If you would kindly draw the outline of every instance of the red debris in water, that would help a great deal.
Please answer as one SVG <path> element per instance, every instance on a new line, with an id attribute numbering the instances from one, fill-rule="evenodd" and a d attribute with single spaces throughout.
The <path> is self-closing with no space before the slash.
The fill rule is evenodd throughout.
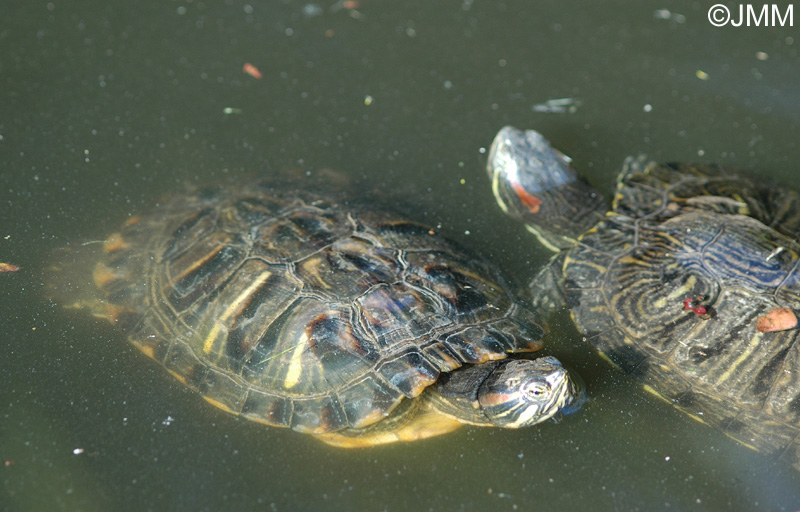
<path id="1" fill-rule="evenodd" d="M 249 75 L 257 79 L 263 78 L 261 73 L 255 66 L 250 63 L 245 63 L 243 67 L 243 71 Z"/>
<path id="2" fill-rule="evenodd" d="M 14 272 L 18 271 L 22 267 L 8 263 L 6 263 L 0 262 L 0 272 Z"/>

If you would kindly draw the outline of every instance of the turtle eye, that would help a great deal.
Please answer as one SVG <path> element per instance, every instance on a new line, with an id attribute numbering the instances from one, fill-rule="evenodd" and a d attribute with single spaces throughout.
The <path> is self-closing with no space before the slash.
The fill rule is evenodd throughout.
<path id="1" fill-rule="evenodd" d="M 551 389 L 550 385 L 546 382 L 542 381 L 532 381 L 527 384 L 522 388 L 522 392 L 527 399 L 532 400 L 540 400 L 546 396 L 550 393 Z"/>

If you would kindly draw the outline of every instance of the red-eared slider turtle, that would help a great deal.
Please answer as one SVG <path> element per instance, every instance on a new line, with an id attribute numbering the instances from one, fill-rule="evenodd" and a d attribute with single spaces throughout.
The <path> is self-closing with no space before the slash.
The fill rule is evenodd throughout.
<path id="1" fill-rule="evenodd" d="M 215 406 L 248 419 L 315 435 L 330 444 L 350 447 L 414 440 L 446 433 L 463 424 L 518 428 L 544 421 L 576 403 L 579 391 L 567 372 L 553 356 L 531 360 L 506 356 L 540 349 L 543 330 L 535 314 L 520 302 L 496 267 L 458 247 L 428 227 L 393 215 L 310 191 L 259 186 L 222 187 L 168 199 L 153 210 L 133 218 L 105 242 L 92 273 L 97 300 L 78 299 L 78 304 L 122 327 L 134 345 Z M 81 280 L 62 262 L 59 280 Z M 62 284 L 56 294 L 63 300 L 74 300 L 75 293 Z"/>
<path id="2" fill-rule="evenodd" d="M 717 165 L 647 164 L 630 159 L 620 176 L 612 208 L 571 168 L 569 159 L 553 148 L 539 133 L 506 127 L 498 133 L 491 148 L 488 167 L 496 199 L 505 212 L 523 222 L 547 246 L 558 251 L 552 265 L 532 284 L 541 309 L 567 304 L 578 328 L 601 354 L 623 369 L 641 376 L 647 389 L 704 423 L 717 428 L 748 447 L 777 454 L 800 469 L 800 335 L 795 314 L 800 307 L 800 195 Z"/>

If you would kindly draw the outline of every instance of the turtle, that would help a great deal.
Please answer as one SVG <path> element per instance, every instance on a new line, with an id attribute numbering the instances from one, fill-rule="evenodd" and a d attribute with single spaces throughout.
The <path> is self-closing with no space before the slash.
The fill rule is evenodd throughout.
<path id="1" fill-rule="evenodd" d="M 800 307 L 800 195 L 796 190 L 772 185 L 749 171 L 729 169 L 721 164 L 656 163 L 629 156 L 619 175 L 611 206 L 573 168 L 570 159 L 556 149 L 539 132 L 506 126 L 496 134 L 486 163 L 495 199 L 506 214 L 524 223 L 555 256 L 531 284 L 536 304 L 543 313 L 567 307 L 579 331 L 600 355 L 624 371 L 641 379 L 646 389 L 702 423 L 717 428 L 746 447 L 776 455 L 800 470 L 800 331 L 797 327 L 797 312 Z"/>
<path id="2" fill-rule="evenodd" d="M 107 237 L 91 256 L 63 251 L 53 270 L 63 283 L 50 293 L 54 300 L 87 309 L 117 326 L 140 351 L 165 367 L 170 374 L 216 407 L 249 420 L 310 434 L 329 444 L 342 447 L 358 447 L 421 439 L 447 433 L 464 424 L 519 428 L 557 417 L 581 406 L 582 384 L 554 357 L 525 358 L 523 354 L 539 350 L 545 327 L 538 315 L 519 299 L 516 289 L 497 267 L 438 233 L 435 229 L 331 188 L 266 180 L 252 184 L 228 184 L 172 195 L 147 212 L 131 217 L 118 232 Z"/>

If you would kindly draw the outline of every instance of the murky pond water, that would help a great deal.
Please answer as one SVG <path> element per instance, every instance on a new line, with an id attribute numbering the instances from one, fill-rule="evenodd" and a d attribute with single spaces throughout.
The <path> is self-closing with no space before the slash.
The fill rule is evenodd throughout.
<path id="1" fill-rule="evenodd" d="M 712 160 L 753 169 L 782 183 L 797 182 L 800 154 L 800 34 L 795 27 L 713 27 L 707 19 L 710 2 L 504 2 L 477 0 L 382 2 L 211 1 L 63 2 L 57 0 L 0 7 L 0 220 L 0 260 L 22 266 L 19 272 L 0 274 L 4 354 L 0 361 L 0 456 L 4 461 L 0 510 L 376 510 L 800 510 L 800 474 L 778 461 L 748 450 L 643 392 L 634 380 L 613 370 L 580 340 L 566 314 L 553 319 L 547 348 L 581 373 L 589 389 L 590 403 L 562 422 L 516 431 L 470 428 L 424 442 L 351 451 L 333 449 L 297 433 L 242 421 L 211 407 L 129 346 L 108 324 L 53 305 L 42 296 L 48 255 L 57 246 L 105 238 L 131 215 L 192 184 L 253 177 L 285 167 L 332 168 L 403 197 L 418 217 L 488 256 L 523 282 L 533 276 L 549 256 L 521 226 L 507 220 L 495 205 L 483 167 L 491 138 L 505 123 L 538 129 L 569 155 L 597 188 L 609 194 L 623 157 L 635 152 L 666 160 Z M 260 79 L 241 71 L 246 62 L 260 70 Z M 564 108 L 547 100 L 575 99 Z"/>

